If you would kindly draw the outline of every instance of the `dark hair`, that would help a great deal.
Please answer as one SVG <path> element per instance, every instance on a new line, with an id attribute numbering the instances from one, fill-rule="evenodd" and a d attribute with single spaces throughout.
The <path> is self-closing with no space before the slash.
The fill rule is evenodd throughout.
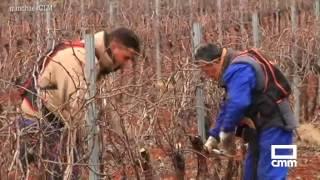
<path id="1" fill-rule="evenodd" d="M 222 55 L 222 51 L 224 49 L 215 44 L 211 44 L 209 43 L 207 44 L 203 44 L 196 48 L 195 53 L 195 60 L 204 60 L 209 62 L 213 60 L 214 59 L 218 58 Z"/>
<path id="2" fill-rule="evenodd" d="M 110 41 L 115 40 L 119 41 L 120 42 L 125 46 L 129 48 L 135 49 L 134 50 L 138 53 L 140 53 L 140 42 L 138 37 L 132 30 L 122 27 L 123 28 L 119 28 L 113 31 L 107 36 L 105 36 L 105 43 L 106 45 L 109 44 Z"/>

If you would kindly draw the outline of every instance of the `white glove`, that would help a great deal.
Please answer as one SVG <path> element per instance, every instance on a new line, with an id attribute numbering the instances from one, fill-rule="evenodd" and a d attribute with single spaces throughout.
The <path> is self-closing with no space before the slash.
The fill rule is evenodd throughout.
<path id="1" fill-rule="evenodd" d="M 217 147 L 219 143 L 216 138 L 215 138 L 211 136 L 209 136 L 209 137 L 204 145 L 204 146 L 203 148 L 207 151 L 209 152 L 212 151 L 213 148 L 217 148 Z"/>
<path id="2" fill-rule="evenodd" d="M 235 139 L 235 135 L 234 132 L 225 132 L 221 131 L 219 134 L 220 141 L 221 145 L 221 151 L 224 151 L 222 152 L 228 155 L 235 155 L 236 151 Z"/>

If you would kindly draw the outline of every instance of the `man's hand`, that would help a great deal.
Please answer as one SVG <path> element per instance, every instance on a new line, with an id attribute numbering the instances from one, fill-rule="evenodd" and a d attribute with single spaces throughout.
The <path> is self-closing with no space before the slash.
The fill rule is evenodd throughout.
<path id="1" fill-rule="evenodd" d="M 235 135 L 234 132 L 225 132 L 221 131 L 219 134 L 221 146 L 221 148 L 220 148 L 222 152 L 228 155 L 235 155 L 236 151 L 235 139 Z"/>
<path id="2" fill-rule="evenodd" d="M 211 136 L 210 135 L 206 142 L 203 148 L 207 151 L 210 152 L 213 150 L 211 149 L 217 148 L 217 147 L 219 143 L 217 139 Z"/>

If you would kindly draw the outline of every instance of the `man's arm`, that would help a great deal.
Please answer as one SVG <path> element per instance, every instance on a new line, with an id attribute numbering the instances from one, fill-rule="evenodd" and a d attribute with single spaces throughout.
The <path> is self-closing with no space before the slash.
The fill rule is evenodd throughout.
<path id="1" fill-rule="evenodd" d="M 254 69 L 248 64 L 231 64 L 226 71 L 223 77 L 226 84 L 227 92 L 227 97 L 225 102 L 225 106 L 223 110 L 224 118 L 220 126 L 221 126 L 220 131 L 226 132 L 230 132 L 234 131 L 236 126 L 243 117 L 247 109 L 251 105 L 252 99 L 252 94 L 255 88 L 256 84 L 256 77 Z"/>
<path id="2" fill-rule="evenodd" d="M 234 130 L 236 125 L 239 121 L 239 120 L 243 118 L 245 110 L 251 103 L 251 93 L 255 87 L 255 83 L 256 79 L 254 70 L 252 69 L 250 65 L 244 64 L 234 64 L 229 67 L 226 72 L 224 77 L 223 77 L 226 83 L 228 90 L 228 96 L 226 100 L 222 104 L 220 107 L 220 111 L 218 116 L 216 119 L 215 127 L 209 130 L 209 135 L 219 140 L 219 134 L 221 129 L 224 129 L 224 131 L 229 132 Z"/>
<path id="3" fill-rule="evenodd" d="M 218 141 L 219 139 L 219 135 L 221 126 L 224 118 L 225 112 L 225 102 L 223 102 L 220 107 L 220 110 L 215 122 L 215 127 L 211 129 L 210 128 L 209 135 L 210 136 L 211 136 L 217 139 Z"/>

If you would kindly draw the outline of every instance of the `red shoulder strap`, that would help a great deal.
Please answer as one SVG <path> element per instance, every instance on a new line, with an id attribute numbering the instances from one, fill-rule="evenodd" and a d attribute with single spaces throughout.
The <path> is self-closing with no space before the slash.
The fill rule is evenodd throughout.
<path id="1" fill-rule="evenodd" d="M 50 57 L 54 56 L 57 52 L 64 49 L 68 47 L 77 47 L 84 48 L 84 43 L 78 40 L 79 41 L 69 41 L 63 42 L 55 46 L 54 48 L 41 58 L 39 65 L 41 68 L 40 72 L 42 72 L 45 68 L 49 62 L 50 61 Z M 21 86 L 24 88 L 19 88 L 18 93 L 19 91 L 20 96 L 24 94 L 26 90 L 24 89 L 27 89 L 31 87 L 32 85 L 33 77 L 31 77 Z"/>
<path id="2" fill-rule="evenodd" d="M 269 61 L 262 55 L 261 54 L 258 50 L 253 48 L 253 49 L 248 50 L 247 53 L 253 54 L 256 59 L 266 65 L 269 70 L 270 70 L 271 74 L 276 86 L 280 89 L 283 94 L 287 96 L 288 94 L 289 96 L 289 92 L 287 92 L 282 86 L 277 79 L 275 75 L 274 68 L 274 67 L 271 63 L 270 61 Z"/>
<path id="3" fill-rule="evenodd" d="M 67 47 L 77 47 L 84 48 L 84 43 L 79 40 L 77 41 L 70 41 L 64 42 L 64 45 Z"/>
<path id="4" fill-rule="evenodd" d="M 235 57 L 244 56 L 249 56 L 253 58 L 262 68 L 265 79 L 264 84 L 264 88 L 263 92 L 266 92 L 268 85 L 269 81 L 269 77 L 267 73 L 267 70 L 265 64 L 261 63 L 258 59 L 257 61 L 257 57 L 248 52 L 250 51 L 249 50 L 245 50 L 245 51 L 240 52 L 240 54 Z"/>

